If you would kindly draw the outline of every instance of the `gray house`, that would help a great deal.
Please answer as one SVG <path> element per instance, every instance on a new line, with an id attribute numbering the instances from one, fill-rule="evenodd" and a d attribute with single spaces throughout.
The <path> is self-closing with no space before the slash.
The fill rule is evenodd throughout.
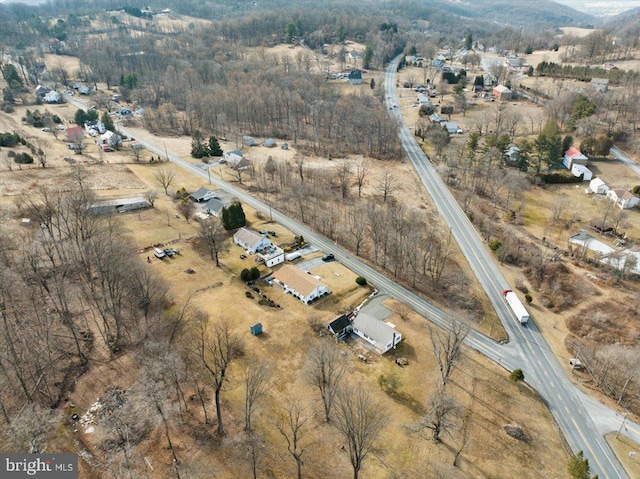
<path id="1" fill-rule="evenodd" d="M 229 207 L 231 203 L 227 201 L 227 203 L 219 198 L 213 197 L 206 202 L 203 206 L 202 211 L 209 214 L 213 215 L 217 217 L 220 217 L 223 208 Z"/>
<path id="2" fill-rule="evenodd" d="M 215 197 L 215 192 L 204 185 L 197 190 L 189 195 L 192 200 L 196 202 L 205 202 Z"/>
<path id="3" fill-rule="evenodd" d="M 609 80 L 608 79 L 596 78 L 592 78 L 590 82 L 590 86 L 597 91 L 603 93 L 608 91 Z"/>

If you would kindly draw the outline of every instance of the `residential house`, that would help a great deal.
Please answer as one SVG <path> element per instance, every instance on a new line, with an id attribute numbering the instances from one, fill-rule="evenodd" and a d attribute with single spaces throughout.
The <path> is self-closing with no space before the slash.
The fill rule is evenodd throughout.
<path id="1" fill-rule="evenodd" d="M 493 90 L 493 94 L 498 100 L 503 101 L 507 101 L 511 100 L 511 96 L 512 94 L 511 90 L 507 87 L 503 85 L 497 85 Z"/>
<path id="2" fill-rule="evenodd" d="M 514 55 L 512 55 L 507 57 L 505 62 L 507 67 L 511 67 L 516 68 L 522 66 L 522 58 L 519 57 Z"/>
<path id="3" fill-rule="evenodd" d="M 402 340 L 402 335 L 396 330 L 394 325 L 377 319 L 367 313 L 359 312 L 353 322 L 353 332 L 362 338 L 373 346 L 378 353 L 383 354 L 391 349 L 396 347 Z"/>
<path id="4" fill-rule="evenodd" d="M 422 94 L 418 95 L 418 102 L 420 106 L 426 105 L 424 106 L 430 107 L 432 106 L 432 102 L 431 101 L 426 95 Z"/>
<path id="5" fill-rule="evenodd" d="M 589 187 L 590 193 L 600 194 L 603 195 L 607 193 L 609 189 L 609 188 L 602 179 L 598 178 L 594 178 L 589 182 Z"/>
<path id="6" fill-rule="evenodd" d="M 243 144 L 250 147 L 255 146 L 259 145 L 258 144 L 254 138 L 250 136 L 243 136 L 242 138 Z"/>
<path id="7" fill-rule="evenodd" d="M 446 120 L 436 113 L 434 113 L 429 116 L 429 118 L 430 122 L 435 123 L 441 123 Z"/>
<path id="8" fill-rule="evenodd" d="M 327 328 L 332 335 L 337 339 L 341 339 L 348 335 L 353 329 L 352 324 L 348 316 L 343 314 L 337 318 L 327 325 Z"/>
<path id="9" fill-rule="evenodd" d="M 277 145 L 274 139 L 272 138 L 267 138 L 262 144 L 262 146 L 270 148 L 277 146 Z"/>
<path id="10" fill-rule="evenodd" d="M 121 213 L 134 210 L 147 208 L 151 205 L 148 200 L 142 197 L 136 197 L 132 198 L 113 199 L 97 201 L 89 206 L 89 210 L 94 214 L 99 215 L 112 213 L 116 212 Z"/>
<path id="11" fill-rule="evenodd" d="M 84 125 L 85 131 L 90 135 L 94 137 L 102 134 L 106 133 L 106 128 L 103 122 L 95 120 L 97 121 L 93 121 L 85 122 Z"/>
<path id="12" fill-rule="evenodd" d="M 630 192 L 624 189 L 610 189 L 607 193 L 607 197 L 613 202 L 621 209 L 627 209 L 631 208 L 640 204 L 640 198 L 636 196 Z"/>
<path id="13" fill-rule="evenodd" d="M 83 128 L 79 126 L 74 126 L 76 127 L 67 128 L 66 130 L 67 140 L 73 143 L 79 143 L 84 137 L 84 132 Z"/>
<path id="14" fill-rule="evenodd" d="M 111 151 L 121 146 L 122 142 L 122 138 L 114 132 L 110 131 L 106 131 L 100 138 L 97 142 L 98 146 L 100 146 L 103 150 L 107 151 Z"/>
<path id="15" fill-rule="evenodd" d="M 238 156 L 241 157 L 243 156 L 243 152 L 239 149 L 235 149 L 235 150 L 228 151 L 223 153 L 223 158 L 224 162 L 228 161 L 229 157 L 232 155 Z"/>
<path id="16" fill-rule="evenodd" d="M 42 98 L 48 93 L 51 91 L 50 89 L 42 85 L 37 85 L 36 89 L 35 90 L 38 97 Z"/>
<path id="17" fill-rule="evenodd" d="M 458 126 L 456 122 L 443 121 L 441 124 L 447 131 L 450 134 L 455 134 L 459 132 L 461 133 L 462 131 Z"/>
<path id="18" fill-rule="evenodd" d="M 589 168 L 584 165 L 578 164 L 579 163 L 574 163 L 571 168 L 571 172 L 574 176 L 578 177 L 582 176 L 584 181 L 591 181 L 593 174 Z"/>
<path id="19" fill-rule="evenodd" d="M 354 51 L 350 51 L 348 54 L 348 58 L 351 60 L 355 60 L 356 61 L 362 59 L 362 54 L 358 52 Z"/>
<path id="20" fill-rule="evenodd" d="M 202 211 L 206 213 L 220 218 L 223 208 L 227 207 L 228 208 L 231 204 L 231 202 L 226 202 L 216 197 L 213 197 L 206 202 L 202 207 Z"/>
<path id="21" fill-rule="evenodd" d="M 504 159 L 505 163 L 509 166 L 519 166 L 520 160 L 520 155 L 521 151 L 519 147 L 515 145 L 510 145 L 504 154 Z"/>
<path id="22" fill-rule="evenodd" d="M 282 286 L 285 293 L 289 293 L 301 300 L 303 303 L 307 304 L 321 297 L 330 293 L 329 288 L 312 275 L 290 264 L 285 264 L 276 272 L 272 276 L 273 280 Z"/>
<path id="23" fill-rule="evenodd" d="M 595 90 L 599 92 L 604 93 L 608 91 L 609 80 L 608 79 L 596 78 L 592 78 L 590 82 L 590 86 Z"/>
<path id="24" fill-rule="evenodd" d="M 234 170 L 242 171 L 250 169 L 252 166 L 251 162 L 246 158 L 241 158 L 238 162 L 234 164 L 230 164 L 231 168 L 236 169 Z"/>
<path id="25" fill-rule="evenodd" d="M 354 70 L 349 73 L 348 79 L 348 83 L 352 85 L 358 85 L 362 84 L 362 74 L 361 70 Z"/>
<path id="26" fill-rule="evenodd" d="M 489 87 L 493 86 L 496 82 L 497 81 L 495 77 L 491 74 L 489 73 L 485 73 L 483 79 L 484 77 L 484 87 Z"/>
<path id="27" fill-rule="evenodd" d="M 43 101 L 47 103 L 58 103 L 61 101 L 62 97 L 60 93 L 54 90 L 52 90 L 45 94 L 43 98 Z"/>
<path id="28" fill-rule="evenodd" d="M 589 159 L 584 155 L 575 147 L 570 147 L 565 153 L 563 160 L 563 164 L 566 168 L 570 170 L 574 164 L 586 165 Z"/>
<path id="29" fill-rule="evenodd" d="M 215 197 L 215 192 L 207 187 L 203 186 L 189 195 L 189 197 L 194 201 L 199 203 L 207 201 Z"/>
<path id="30" fill-rule="evenodd" d="M 272 244 L 268 237 L 266 237 L 246 227 L 241 227 L 234 235 L 234 243 L 240 246 L 248 252 L 248 253 L 253 254 L 267 246 L 271 246 Z"/>

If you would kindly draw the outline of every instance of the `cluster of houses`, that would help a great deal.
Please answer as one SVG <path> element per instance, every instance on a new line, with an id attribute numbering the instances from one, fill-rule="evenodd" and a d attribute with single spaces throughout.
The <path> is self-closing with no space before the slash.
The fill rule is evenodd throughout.
<path id="1" fill-rule="evenodd" d="M 53 104 L 62 102 L 62 95 L 58 92 L 42 85 L 38 85 L 35 90 L 37 96 L 42 102 L 47 103 Z"/>
<path id="2" fill-rule="evenodd" d="M 456 122 L 448 121 L 444 120 L 438 113 L 434 113 L 429 116 L 429 121 L 432 123 L 437 123 L 443 128 L 450 134 L 463 134 L 463 130 L 458 126 Z"/>
<path id="3" fill-rule="evenodd" d="M 357 85 L 362 84 L 363 79 L 362 78 L 362 71 L 358 69 L 355 69 L 348 72 L 338 73 L 333 73 L 329 75 L 329 79 L 335 80 L 342 79 L 347 79 L 348 83 L 352 85 Z"/>
<path id="4" fill-rule="evenodd" d="M 234 197 L 222 189 L 212 190 L 204 186 L 203 186 L 189 195 L 190 199 L 201 206 L 200 211 L 196 214 L 196 218 L 200 220 L 206 219 L 211 215 L 219 218 L 222 212 L 222 209 L 230 206 Z"/>
<path id="5" fill-rule="evenodd" d="M 563 160 L 563 165 L 572 172 L 573 176 L 582 177 L 584 181 L 590 181 L 589 186 L 585 189 L 585 193 L 590 194 L 606 195 L 608 199 L 622 209 L 628 209 L 640 205 L 640 198 L 629 191 L 621 188 L 611 188 L 601 179 L 593 176 L 592 172 L 587 166 L 589 159 L 575 147 L 571 147 L 565 153 Z"/>

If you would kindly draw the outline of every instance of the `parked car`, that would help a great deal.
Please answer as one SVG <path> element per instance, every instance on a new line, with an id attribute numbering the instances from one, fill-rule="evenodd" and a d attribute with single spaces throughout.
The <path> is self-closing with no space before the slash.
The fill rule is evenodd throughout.
<path id="1" fill-rule="evenodd" d="M 169 257 L 173 257 L 174 255 L 174 251 L 171 249 L 164 249 L 164 253 Z"/>
<path id="2" fill-rule="evenodd" d="M 333 261 L 335 258 L 334 254 L 329 253 L 329 254 L 324 255 L 322 258 L 322 260 L 326 262 Z"/>

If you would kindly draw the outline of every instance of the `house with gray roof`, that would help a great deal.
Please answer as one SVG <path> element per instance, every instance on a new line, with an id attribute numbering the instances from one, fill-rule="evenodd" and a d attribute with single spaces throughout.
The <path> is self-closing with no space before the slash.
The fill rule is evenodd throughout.
<path id="1" fill-rule="evenodd" d="M 382 321 L 366 313 L 359 312 L 353 321 L 353 332 L 372 345 L 375 350 L 381 354 L 385 353 L 391 349 L 396 347 L 403 339 L 402 335 L 398 332 L 393 324 Z"/>
<path id="2" fill-rule="evenodd" d="M 188 196 L 195 202 L 205 202 L 215 197 L 216 195 L 214 191 L 210 189 L 205 186 L 203 186 Z"/>
<path id="3" fill-rule="evenodd" d="M 272 244 L 268 237 L 262 235 L 255 231 L 245 227 L 241 227 L 234 235 L 234 243 L 240 246 L 248 252 L 252 254 L 259 250 L 272 245 Z"/>
<path id="4" fill-rule="evenodd" d="M 608 91 L 609 80 L 608 79 L 598 78 L 592 78 L 590 82 L 590 86 L 597 91 L 603 93 Z"/>
<path id="5" fill-rule="evenodd" d="M 231 205 L 231 202 L 227 201 L 223 201 L 221 198 L 213 197 L 206 202 L 202 207 L 202 211 L 208 214 L 213 215 L 219 218 L 221 215 L 222 209 Z"/>

